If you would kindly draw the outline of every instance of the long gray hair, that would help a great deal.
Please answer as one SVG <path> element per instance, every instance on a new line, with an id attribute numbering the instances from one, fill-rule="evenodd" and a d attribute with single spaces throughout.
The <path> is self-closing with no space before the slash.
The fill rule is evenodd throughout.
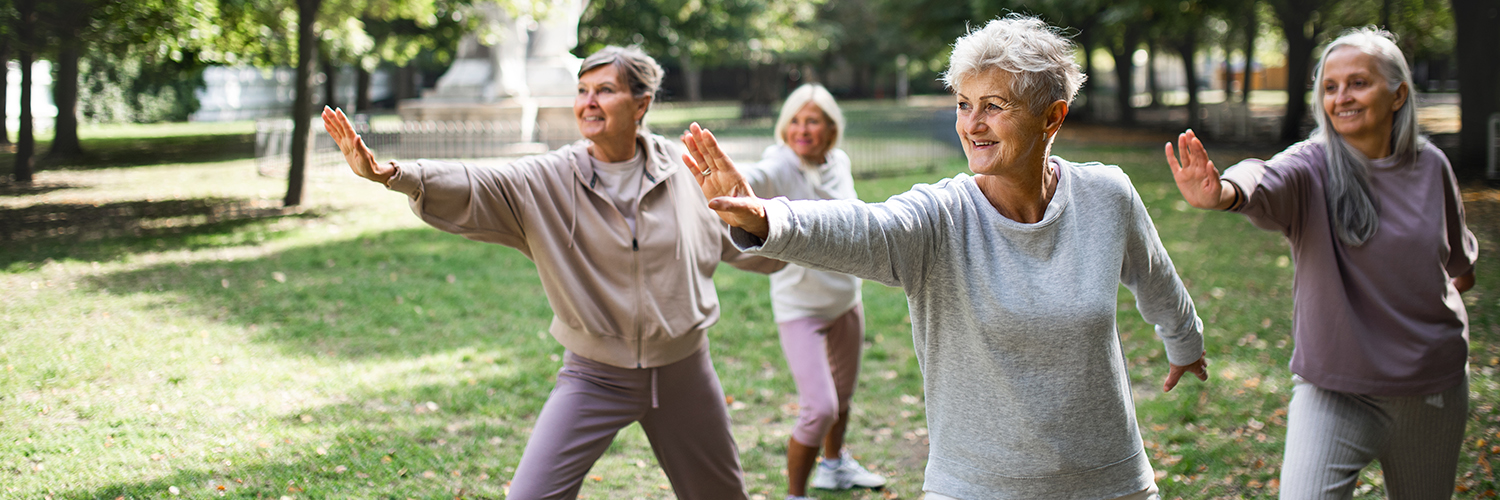
<path id="1" fill-rule="evenodd" d="M 1409 93 L 1413 87 L 1411 72 L 1401 51 L 1394 42 L 1394 34 L 1374 27 L 1364 27 L 1348 31 L 1330 43 L 1323 53 L 1315 72 L 1313 102 L 1318 110 L 1315 114 L 1317 128 L 1310 134 L 1310 139 L 1324 144 L 1328 175 L 1325 184 L 1325 193 L 1336 236 L 1346 245 L 1360 246 L 1378 231 L 1378 201 L 1372 196 L 1369 171 L 1371 159 L 1355 149 L 1332 127 L 1326 110 L 1322 105 L 1325 93 L 1323 83 L 1325 62 L 1335 50 L 1348 47 L 1372 56 L 1389 89 L 1394 92 L 1404 83 Z M 1426 138 L 1420 134 L 1416 119 L 1414 98 L 1409 95 L 1406 101 L 1394 114 L 1392 130 L 1392 154 L 1402 166 L 1412 162 L 1425 144 Z"/>

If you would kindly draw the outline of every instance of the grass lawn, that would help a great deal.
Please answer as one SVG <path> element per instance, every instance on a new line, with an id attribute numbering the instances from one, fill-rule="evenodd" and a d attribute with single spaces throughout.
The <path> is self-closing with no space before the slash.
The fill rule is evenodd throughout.
<path id="1" fill-rule="evenodd" d="M 116 131 L 86 141 L 99 155 L 118 154 L 130 160 L 94 160 L 83 169 L 44 168 L 35 187 L 0 186 L 1 227 L 27 237 L 0 242 L 0 498 L 501 498 L 560 363 L 562 348 L 545 333 L 551 315 L 531 264 L 516 250 L 473 242 L 428 228 L 410 214 L 401 196 L 351 176 L 311 176 L 304 209 L 279 210 L 284 181 L 256 176 L 253 163 L 228 135 L 174 135 Z M 1135 387 L 1140 423 L 1165 499 L 1275 497 L 1290 380 L 1291 265 L 1281 236 L 1254 229 L 1241 217 L 1186 208 L 1163 165 L 1158 138 L 1135 132 L 1130 143 L 1101 139 L 1125 134 L 1070 124 L 1054 152 L 1071 159 L 1118 163 L 1130 173 L 1208 327 L 1209 383 L 1187 380 L 1170 394 L 1158 390 L 1167 368 L 1160 344 L 1122 288 L 1118 324 Z M 716 276 L 725 319 L 711 331 L 713 358 L 727 394 L 749 487 L 755 498 L 778 500 L 785 494 L 784 447 L 796 418 L 796 398 L 772 322 L 765 277 L 723 267 Z M 925 414 L 904 297 L 897 289 L 865 284 L 868 336 L 848 442 L 864 465 L 891 478 L 885 492 L 814 492 L 822 499 L 919 498 L 926 453 Z M 1472 416 L 1460 471 L 1460 498 L 1492 497 L 1496 483 L 1487 457 L 1500 452 L 1495 367 L 1500 359 L 1500 292 L 1494 253 L 1500 232 L 1500 195 L 1469 192 L 1470 225 L 1482 239 L 1479 286 L 1466 295 L 1471 316 Z M 581 494 L 590 499 L 673 497 L 638 426 L 625 430 L 591 472 Z M 934 173 L 857 182 L 865 200 L 877 200 L 964 170 L 958 161 Z M 1384 497 L 1379 471 L 1368 471 L 1358 491 L 1361 498 Z M 1245 155 L 1271 151 L 1212 151 L 1222 167 Z"/>

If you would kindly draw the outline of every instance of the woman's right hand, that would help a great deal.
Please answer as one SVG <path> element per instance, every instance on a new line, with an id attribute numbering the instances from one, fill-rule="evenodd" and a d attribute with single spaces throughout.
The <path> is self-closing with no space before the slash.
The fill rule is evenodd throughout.
<path id="1" fill-rule="evenodd" d="M 1195 207 L 1205 209 L 1226 210 L 1234 203 L 1234 190 L 1224 186 L 1213 163 L 1209 158 L 1202 143 L 1191 129 L 1179 135 L 1178 148 L 1181 153 L 1181 162 L 1169 141 L 1165 146 L 1165 153 L 1176 183 L 1186 202 Z"/>
<path id="2" fill-rule="evenodd" d="M 338 145 L 347 162 L 355 174 L 367 179 L 384 184 L 395 174 L 396 170 L 394 162 L 384 165 L 377 163 L 372 151 L 366 146 L 362 139 L 354 130 L 353 125 L 341 109 L 335 110 L 325 106 L 322 115 L 325 128 Z"/>

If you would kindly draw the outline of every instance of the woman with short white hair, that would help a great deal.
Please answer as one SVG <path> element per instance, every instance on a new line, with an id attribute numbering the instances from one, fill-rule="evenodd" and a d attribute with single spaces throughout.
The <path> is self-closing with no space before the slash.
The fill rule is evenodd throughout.
<path id="1" fill-rule="evenodd" d="M 864 330 L 859 278 L 843 273 L 822 271 L 791 264 L 770 276 L 773 311 L 785 357 L 799 394 L 799 418 L 787 445 L 788 500 L 806 499 L 809 476 L 816 467 L 810 486 L 823 489 L 878 488 L 887 483 L 882 476 L 868 471 L 843 448 L 849 416 L 849 406 L 857 381 Z M 773 131 L 778 143 L 766 148 L 760 162 L 743 169 L 750 186 L 761 196 L 794 199 L 857 199 L 848 155 L 839 148 L 846 122 L 834 98 L 822 85 L 811 83 L 800 86 L 786 98 Z M 816 462 L 821 445 L 823 461 Z"/>
<path id="2" fill-rule="evenodd" d="M 929 499 L 1056 498 L 1093 499 L 1145 499 L 1159 496 L 1139 432 L 1115 320 L 1120 284 L 1132 290 L 1142 317 L 1155 324 L 1171 366 L 1163 388 L 1170 391 L 1185 372 L 1206 380 L 1201 321 L 1128 177 L 1115 166 L 1073 163 L 1048 153 L 1083 77 L 1073 59 L 1073 45 L 1039 19 L 1014 15 L 992 21 L 957 40 L 945 80 L 956 95 L 956 128 L 972 172 L 910 190 L 885 201 L 760 199 L 709 133 L 694 126 L 684 138 L 692 157 L 685 158 L 714 210 L 730 225 L 738 248 L 811 268 L 843 272 L 901 288 L 907 293 L 916 356 L 924 378 L 930 445 L 924 488 Z"/>
<path id="3" fill-rule="evenodd" d="M 742 254 L 729 243 L 722 223 L 684 190 L 694 189 L 675 143 L 645 130 L 642 124 L 662 80 L 662 68 L 639 48 L 608 46 L 582 60 L 573 110 L 582 139 L 546 154 L 527 157 L 499 167 L 431 161 L 379 164 L 342 112 L 325 108 L 322 118 L 355 174 L 407 195 L 412 211 L 431 226 L 475 240 L 514 247 L 533 261 L 554 315 L 549 332 L 565 349 L 555 385 L 537 417 L 506 494 L 509 500 L 575 500 L 591 467 L 608 450 L 618 431 L 638 422 L 677 497 L 686 500 L 745 500 L 747 494 L 723 391 L 710 359 L 706 331 L 719 320 L 719 304 L 712 276 L 720 262 L 767 274 L 784 264 Z"/>
<path id="4" fill-rule="evenodd" d="M 1462 293 L 1473 286 L 1477 241 L 1465 225 L 1461 193 L 1445 154 L 1419 134 L 1410 71 L 1391 34 L 1374 28 L 1352 30 L 1327 45 L 1315 73 L 1313 102 L 1321 104 L 1314 116 L 1319 127 L 1306 139 L 1266 161 L 1247 159 L 1219 175 L 1201 142 L 1190 130 L 1179 137 L 1180 162 L 1170 142 L 1164 149 L 1184 200 L 1195 207 L 1243 213 L 1255 226 L 1284 233 L 1295 261 L 1292 370 L 1295 383 L 1290 403 L 1280 490 L 1282 499 L 1350 499 L 1361 470 L 1373 460 L 1380 460 L 1390 498 L 1450 498 L 1468 411 L 1468 323 Z"/>

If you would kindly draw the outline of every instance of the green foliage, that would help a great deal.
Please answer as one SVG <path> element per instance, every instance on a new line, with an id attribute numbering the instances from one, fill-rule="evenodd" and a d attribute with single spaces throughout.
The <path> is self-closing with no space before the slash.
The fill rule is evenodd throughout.
<path id="1" fill-rule="evenodd" d="M 204 87 L 203 67 L 190 57 L 180 61 L 158 58 L 153 54 L 129 53 L 121 57 L 106 51 L 87 54 L 80 63 L 79 114 L 85 122 L 101 123 L 122 122 L 150 123 L 164 121 L 184 121 L 200 107 L 195 91 Z"/>

